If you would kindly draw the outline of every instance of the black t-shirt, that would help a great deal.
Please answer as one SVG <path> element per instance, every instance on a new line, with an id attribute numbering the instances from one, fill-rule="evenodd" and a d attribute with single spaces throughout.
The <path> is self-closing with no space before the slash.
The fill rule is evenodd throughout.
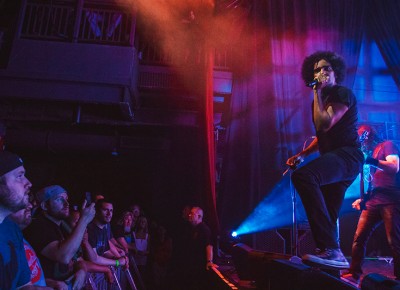
<path id="1" fill-rule="evenodd" d="M 99 228 L 94 222 L 92 222 L 87 226 L 88 236 L 89 242 L 92 247 L 96 249 L 96 251 L 99 256 L 103 256 L 104 253 L 110 249 L 109 242 L 109 241 L 112 237 L 110 225 L 106 224 L 103 228 Z"/>
<path id="2" fill-rule="evenodd" d="M 207 261 L 206 252 L 206 248 L 208 245 L 212 245 L 210 228 L 203 222 L 193 227 L 189 233 L 188 240 L 186 241 L 185 250 L 186 263 L 187 267 L 197 270 L 205 269 Z"/>
<path id="3" fill-rule="evenodd" d="M 322 99 L 326 108 L 333 103 L 340 103 L 346 105 L 348 109 L 341 119 L 330 129 L 326 132 L 318 131 L 316 133 L 318 140 L 318 144 L 320 153 L 323 154 L 341 147 L 346 147 L 346 146 L 359 148 L 360 146 L 359 138 L 357 132 L 357 128 L 358 114 L 356 97 L 349 88 L 337 85 L 322 90 Z"/>
<path id="4" fill-rule="evenodd" d="M 30 225 L 24 230 L 24 236 L 29 243 L 31 244 L 38 256 L 43 268 L 46 278 L 49 278 L 57 280 L 65 280 L 73 274 L 73 260 L 68 264 L 59 263 L 49 259 L 41 254 L 42 250 L 50 243 L 54 241 L 63 241 L 68 234 L 63 228 L 47 218 L 43 214 L 37 217 L 39 218 L 34 219 Z"/>

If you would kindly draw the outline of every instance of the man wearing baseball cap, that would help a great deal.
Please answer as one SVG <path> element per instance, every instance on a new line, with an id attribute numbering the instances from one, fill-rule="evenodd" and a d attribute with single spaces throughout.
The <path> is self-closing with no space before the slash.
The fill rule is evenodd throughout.
<path id="1" fill-rule="evenodd" d="M 93 220 L 95 212 L 94 204 L 89 205 L 87 208 L 85 203 L 81 211 L 81 217 L 74 229 L 67 229 L 65 220 L 69 215 L 69 210 L 68 193 L 64 188 L 58 185 L 50 185 L 40 190 L 37 194 L 37 199 L 43 212 L 24 230 L 25 237 L 35 250 L 38 255 L 42 265 L 46 278 L 63 281 L 74 289 L 80 289 L 83 285 L 86 273 L 84 268 L 76 259 L 76 254 L 80 246 L 86 230 L 87 224 Z"/>
<path id="2" fill-rule="evenodd" d="M 30 270 L 25 255 L 23 244 L 23 239 L 22 234 L 18 226 L 7 217 L 10 214 L 18 211 L 26 207 L 29 201 L 28 194 L 32 185 L 29 180 L 25 177 L 25 170 L 23 166 L 23 162 L 20 157 L 13 153 L 5 151 L 0 151 L 0 290 L 15 289 L 20 288 L 26 285 L 30 284 Z"/>

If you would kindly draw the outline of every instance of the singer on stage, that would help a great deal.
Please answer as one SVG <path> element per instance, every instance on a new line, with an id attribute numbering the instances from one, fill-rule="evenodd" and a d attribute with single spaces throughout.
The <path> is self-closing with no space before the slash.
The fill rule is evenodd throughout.
<path id="1" fill-rule="evenodd" d="M 298 162 L 311 153 L 319 150 L 320 156 L 307 164 L 295 170 L 292 174 L 292 181 L 303 203 L 317 249 L 315 253 L 306 255 L 301 258 L 306 262 L 334 268 L 348 268 L 349 264 L 340 250 L 337 222 L 340 209 L 347 189 L 355 179 L 361 170 L 364 159 L 357 133 L 357 105 L 356 98 L 350 89 L 340 85 L 345 75 L 345 63 L 342 57 L 333 52 L 325 51 L 319 51 L 305 58 L 302 67 L 302 77 L 306 85 L 313 88 L 312 118 L 316 133 L 316 137 L 311 144 L 299 153 L 289 158 L 286 164 L 295 169 Z"/>

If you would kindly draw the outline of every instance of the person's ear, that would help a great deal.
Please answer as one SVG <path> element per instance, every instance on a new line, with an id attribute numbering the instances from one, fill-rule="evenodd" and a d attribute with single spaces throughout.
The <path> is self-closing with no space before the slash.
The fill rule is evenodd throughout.
<path id="1" fill-rule="evenodd" d="M 47 205 L 45 201 L 41 202 L 40 205 L 41 209 L 47 211 L 48 209 Z"/>

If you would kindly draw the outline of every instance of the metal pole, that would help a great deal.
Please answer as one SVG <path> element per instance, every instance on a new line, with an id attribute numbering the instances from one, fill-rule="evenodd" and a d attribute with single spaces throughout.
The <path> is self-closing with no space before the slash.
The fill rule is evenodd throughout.
<path id="1" fill-rule="evenodd" d="M 296 196 L 296 192 L 291 180 L 292 174 L 292 169 L 290 172 L 290 188 L 292 200 L 292 223 L 293 221 L 292 230 L 292 235 L 291 240 L 292 250 L 291 254 L 294 256 L 298 256 L 298 236 L 297 217 L 296 205 L 297 201 Z"/>

